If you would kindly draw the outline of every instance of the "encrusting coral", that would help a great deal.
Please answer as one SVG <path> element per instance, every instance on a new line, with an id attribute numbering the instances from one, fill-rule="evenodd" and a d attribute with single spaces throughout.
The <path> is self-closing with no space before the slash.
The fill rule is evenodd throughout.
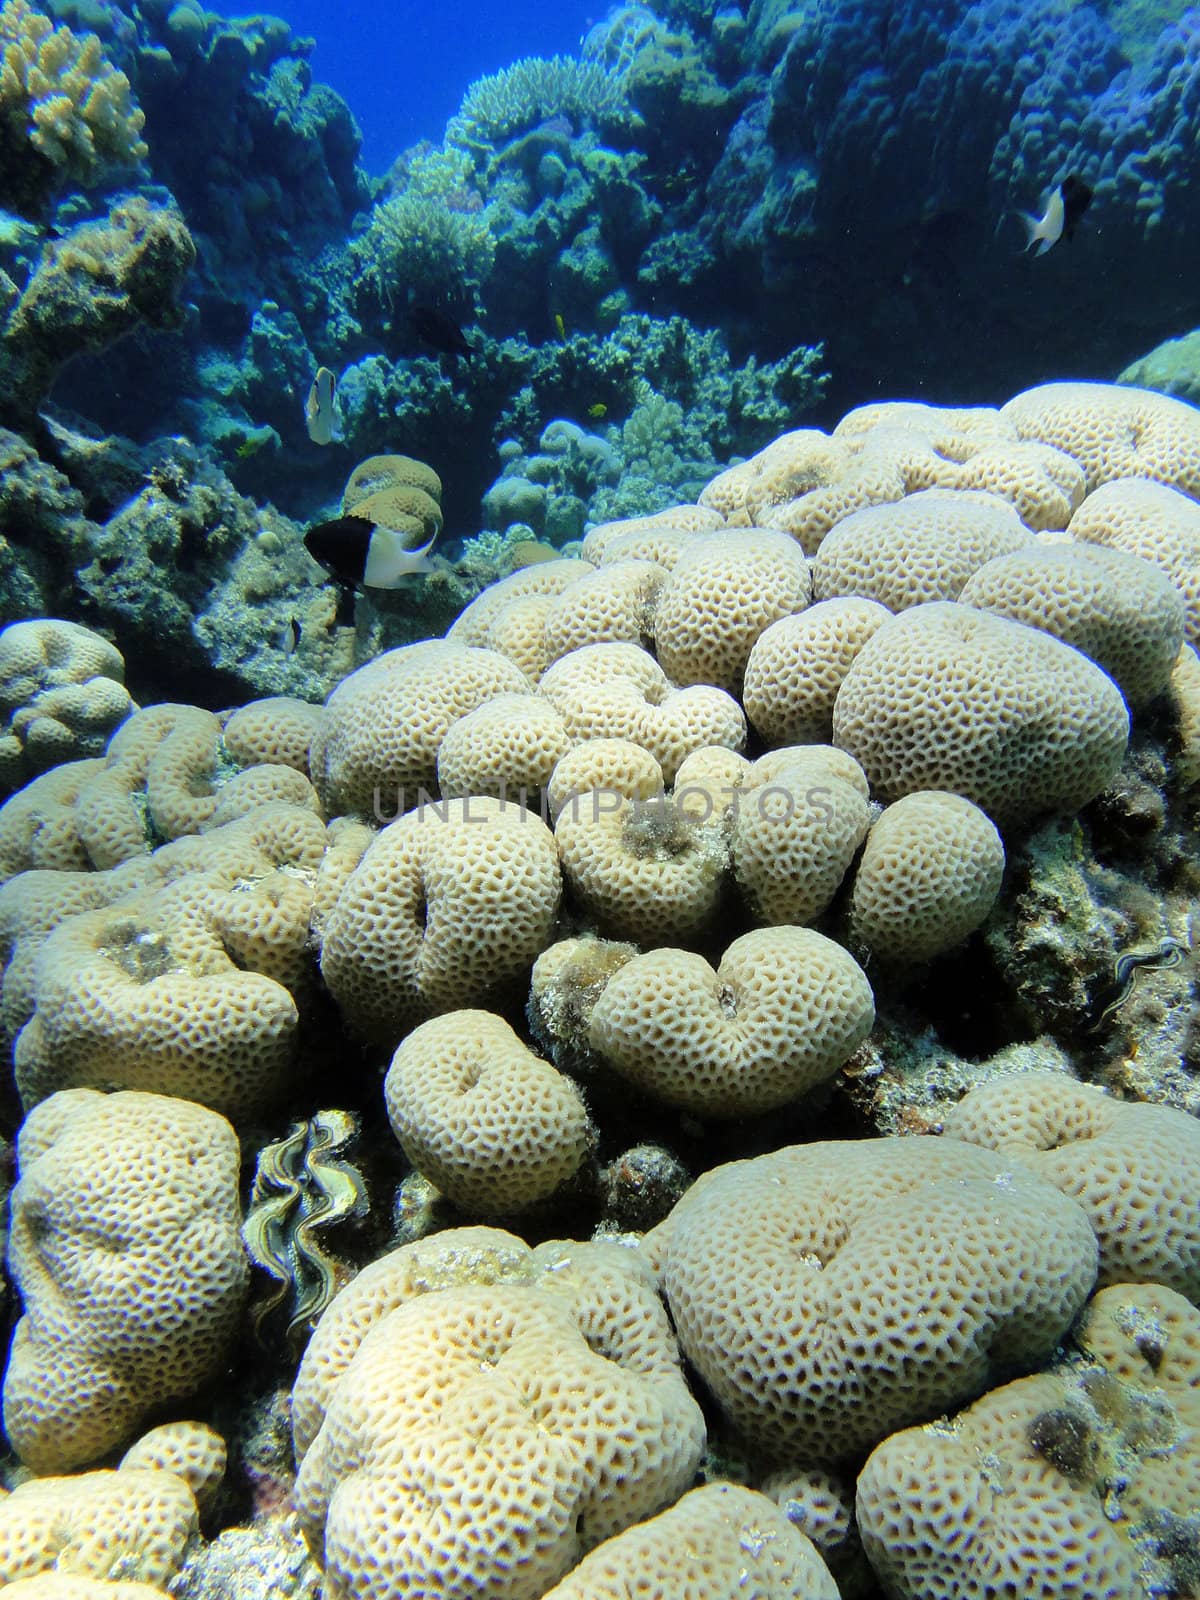
<path id="1" fill-rule="evenodd" d="M 179 211 L 135 195 L 114 206 L 102 222 L 85 222 L 46 246 L 39 264 L 0 328 L 0 415 L 17 425 L 28 425 L 63 364 L 80 353 L 101 351 L 140 324 L 155 328 L 177 327 L 184 317 L 178 294 L 196 255 L 194 243 Z"/>

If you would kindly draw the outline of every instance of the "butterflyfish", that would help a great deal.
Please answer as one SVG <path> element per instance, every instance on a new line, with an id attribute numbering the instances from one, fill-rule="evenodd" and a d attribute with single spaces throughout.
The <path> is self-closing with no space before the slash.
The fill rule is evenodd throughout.
<path id="1" fill-rule="evenodd" d="M 305 402 L 305 420 L 309 438 L 318 445 L 326 445 L 341 439 L 335 400 L 336 379 L 334 373 L 326 366 L 319 366 Z"/>

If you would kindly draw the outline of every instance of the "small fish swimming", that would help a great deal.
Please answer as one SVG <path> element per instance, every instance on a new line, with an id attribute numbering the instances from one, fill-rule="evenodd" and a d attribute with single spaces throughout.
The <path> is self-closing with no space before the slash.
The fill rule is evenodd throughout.
<path id="1" fill-rule="evenodd" d="M 567 337 L 565 323 L 563 316 L 561 312 L 555 312 L 554 317 L 554 324 L 559 339 L 565 342 Z"/>
<path id="2" fill-rule="evenodd" d="M 1040 255 L 1051 249 L 1063 236 L 1070 242 L 1093 197 L 1093 189 L 1076 174 L 1070 174 L 1052 192 L 1042 218 L 1021 212 L 1027 235 L 1026 251 L 1036 243 L 1035 254 Z"/>
<path id="3" fill-rule="evenodd" d="M 298 620 L 293 614 L 280 632 L 279 647 L 284 657 L 291 657 L 295 652 L 299 644 L 301 636 L 301 628 Z"/>
<path id="4" fill-rule="evenodd" d="M 607 405 L 601 402 L 597 402 L 587 407 L 587 416 L 592 419 L 597 420 L 604 418 L 607 414 L 608 409 Z"/>
<path id="5" fill-rule="evenodd" d="M 423 545 L 412 549 L 407 542 L 411 534 L 374 524 L 365 518 L 351 513 L 311 526 L 304 535 L 305 546 L 312 558 L 343 586 L 388 590 L 397 588 L 405 577 L 434 570 L 427 555 L 437 539 L 437 532 Z"/>
<path id="6" fill-rule="evenodd" d="M 325 366 L 319 366 L 305 402 L 305 420 L 309 437 L 315 444 L 324 445 L 342 440 L 335 398 L 336 378 L 333 372 Z"/>
<path id="7" fill-rule="evenodd" d="M 429 305 L 415 305 L 409 311 L 409 321 L 414 331 L 421 340 L 438 351 L 456 357 L 469 357 L 472 353 L 472 347 L 459 324 L 445 312 Z"/>

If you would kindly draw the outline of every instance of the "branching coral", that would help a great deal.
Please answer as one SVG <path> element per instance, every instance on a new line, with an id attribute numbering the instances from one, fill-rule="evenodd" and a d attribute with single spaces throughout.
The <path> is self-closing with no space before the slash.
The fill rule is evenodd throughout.
<path id="1" fill-rule="evenodd" d="M 468 88 L 458 115 L 448 124 L 448 142 L 485 155 L 505 140 L 551 117 L 564 116 L 575 122 L 589 122 L 598 126 L 628 123 L 636 116 L 625 97 L 621 80 L 594 63 L 583 64 L 569 58 L 557 56 L 550 58 L 527 57 L 498 73 L 479 79 Z"/>
<path id="2" fill-rule="evenodd" d="M 129 79 L 104 58 L 100 41 L 93 33 L 77 37 L 65 26 L 58 27 L 25 0 L 9 0 L 0 12 L 0 198 L 19 207 L 37 206 L 60 181 L 90 184 L 109 166 L 132 166 L 148 155 L 147 147 L 140 137 L 145 115 L 132 101 Z"/>
<path id="3" fill-rule="evenodd" d="M 483 216 L 455 210 L 436 197 L 409 191 L 375 209 L 370 227 L 353 248 L 356 265 L 381 302 L 389 307 L 406 293 L 425 300 L 476 289 L 490 276 L 496 245 Z"/>

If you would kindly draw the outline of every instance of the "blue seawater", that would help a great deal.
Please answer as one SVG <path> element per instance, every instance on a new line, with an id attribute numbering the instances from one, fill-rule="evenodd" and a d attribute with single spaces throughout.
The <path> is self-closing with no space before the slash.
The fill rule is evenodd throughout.
<path id="1" fill-rule="evenodd" d="M 286 20 L 296 32 L 316 39 L 312 62 L 315 77 L 341 93 L 351 107 L 363 134 L 362 163 L 371 173 L 383 172 L 401 151 L 422 138 L 439 142 L 468 85 L 479 77 L 499 71 L 521 57 L 577 54 L 583 35 L 607 10 L 602 0 L 507 0 L 501 5 L 481 6 L 477 0 L 440 0 L 435 4 L 370 0 L 343 8 L 315 0 L 291 0 L 268 8 Z"/>

